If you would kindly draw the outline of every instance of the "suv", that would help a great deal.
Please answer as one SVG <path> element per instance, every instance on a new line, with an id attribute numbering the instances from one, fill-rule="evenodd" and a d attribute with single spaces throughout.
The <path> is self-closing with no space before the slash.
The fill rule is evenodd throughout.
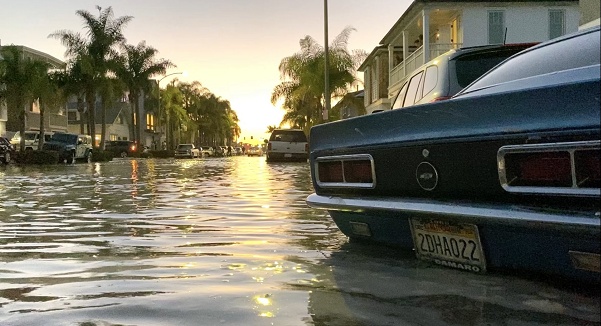
<path id="1" fill-rule="evenodd" d="M 197 158 L 201 157 L 201 153 L 200 149 L 195 147 L 195 145 L 191 144 L 178 144 L 174 154 L 175 158 Z"/>
<path id="2" fill-rule="evenodd" d="M 44 143 L 43 148 L 45 150 L 57 151 L 59 154 L 59 162 L 65 161 L 69 164 L 73 163 L 77 160 L 86 160 L 88 163 L 92 161 L 92 153 L 93 149 L 91 136 L 85 135 L 80 135 L 68 133 L 55 133 L 49 141 Z"/>
<path id="3" fill-rule="evenodd" d="M 37 150 L 38 148 L 40 133 L 39 131 L 24 131 L 25 146 L 25 150 Z M 11 139 L 10 142 L 16 150 L 20 149 L 20 143 L 21 139 L 20 132 L 16 132 Z M 44 132 L 44 142 L 49 141 L 53 134 L 53 132 Z"/>
<path id="4" fill-rule="evenodd" d="M 135 142 L 126 140 L 118 140 L 114 141 L 109 141 L 105 143 L 105 151 L 111 152 L 114 156 L 118 156 L 123 158 L 134 155 L 138 152 Z"/>
<path id="5" fill-rule="evenodd" d="M 283 161 L 306 161 L 308 158 L 309 147 L 307 138 L 303 130 L 297 129 L 277 129 L 272 132 L 267 145 L 266 158 L 266 162 Z"/>
<path id="6" fill-rule="evenodd" d="M 405 79 L 402 87 L 395 97 L 391 108 L 395 109 L 448 99 L 457 93 L 492 68 L 509 57 L 536 44 L 537 43 L 523 43 L 521 44 L 504 44 L 462 48 L 449 51 L 435 58 L 414 71 Z"/>

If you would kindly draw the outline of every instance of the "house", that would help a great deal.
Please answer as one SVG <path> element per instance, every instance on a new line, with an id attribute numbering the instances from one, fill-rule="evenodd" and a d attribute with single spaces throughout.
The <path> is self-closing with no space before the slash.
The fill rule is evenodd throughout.
<path id="1" fill-rule="evenodd" d="M 365 92 L 364 101 L 367 114 L 379 110 L 389 110 L 391 101 L 401 86 L 405 78 L 414 70 L 430 60 L 454 48 L 505 43 L 542 42 L 578 30 L 580 14 L 577 0 L 555 1 L 532 0 L 528 1 L 507 0 L 503 1 L 451 0 L 414 0 L 408 8 L 382 39 L 358 69 L 364 73 Z"/>
<path id="2" fill-rule="evenodd" d="M 580 0 L 581 17 L 580 22 L 580 29 L 584 29 L 590 27 L 595 26 L 600 24 L 600 10 L 601 8 L 599 0 Z"/>
<path id="3" fill-rule="evenodd" d="M 65 107 L 59 107 L 46 110 L 44 117 L 45 131 L 67 131 L 67 119 Z M 8 110 L 5 101 L 0 101 L 0 135 L 6 136 L 7 134 L 16 132 L 20 129 L 20 125 L 16 110 Z M 66 66 L 64 62 L 48 54 L 19 44 L 17 47 L 24 58 L 43 61 L 49 63 L 53 69 L 62 69 Z M 26 123 L 25 130 L 39 130 L 40 126 L 40 110 L 38 102 L 29 103 L 23 108 L 26 113 Z"/>
<path id="4" fill-rule="evenodd" d="M 131 111 L 129 103 L 124 99 L 115 102 L 107 108 L 105 113 L 106 121 L 106 131 L 105 140 L 129 140 L 133 139 L 131 134 L 133 129 L 131 119 Z M 83 134 L 88 134 L 86 114 L 87 110 L 81 112 L 77 110 L 77 102 L 72 100 L 68 104 L 68 131 L 72 133 Z M 102 130 L 102 112 L 101 107 L 102 103 L 96 100 L 95 118 L 96 124 L 95 128 L 96 132 L 96 143 L 100 144 L 100 137 Z M 83 130 L 81 129 L 83 121 Z"/>

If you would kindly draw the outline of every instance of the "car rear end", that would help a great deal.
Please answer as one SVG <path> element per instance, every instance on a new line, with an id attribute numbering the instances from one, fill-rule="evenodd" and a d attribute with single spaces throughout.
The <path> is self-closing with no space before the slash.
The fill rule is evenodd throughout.
<path id="1" fill-rule="evenodd" d="M 305 134 L 302 130 L 294 129 L 275 129 L 272 133 L 268 142 L 266 152 L 266 159 L 268 162 L 283 161 L 307 161 L 309 154 L 309 146 L 307 138 Z"/>

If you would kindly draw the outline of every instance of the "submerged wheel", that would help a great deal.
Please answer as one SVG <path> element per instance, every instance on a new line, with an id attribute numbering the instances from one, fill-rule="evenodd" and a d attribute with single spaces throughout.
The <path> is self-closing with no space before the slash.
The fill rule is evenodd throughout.
<path id="1" fill-rule="evenodd" d="M 122 158 L 126 158 L 128 155 L 126 151 L 124 151 L 120 153 L 120 157 Z"/>
<path id="2" fill-rule="evenodd" d="M 75 161 L 75 154 L 76 153 L 72 152 L 68 154 L 70 155 L 66 158 L 66 163 L 69 164 L 73 164 Z"/>
<path id="3" fill-rule="evenodd" d="M 87 163 L 92 163 L 93 154 L 90 150 L 90 152 L 88 152 L 86 159 Z"/>
<path id="4" fill-rule="evenodd" d="M 5 155 L 2 161 L 3 161 L 4 164 L 9 164 L 11 159 L 10 152 L 7 151 L 5 154 Z"/>

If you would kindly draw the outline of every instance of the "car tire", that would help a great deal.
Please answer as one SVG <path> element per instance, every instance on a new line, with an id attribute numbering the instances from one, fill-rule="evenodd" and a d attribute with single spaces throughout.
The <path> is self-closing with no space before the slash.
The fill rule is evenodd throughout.
<path id="1" fill-rule="evenodd" d="M 74 152 L 70 152 L 68 157 L 66 159 L 66 163 L 69 164 L 73 164 L 75 161 L 75 154 Z"/>
<path id="2" fill-rule="evenodd" d="M 4 164 L 9 164 L 11 159 L 10 154 L 11 153 L 7 151 L 5 154 L 4 159 L 3 157 L 2 161 Z"/>
<path id="3" fill-rule="evenodd" d="M 128 155 L 126 151 L 124 151 L 120 153 L 120 157 L 122 158 L 126 158 Z"/>
<path id="4" fill-rule="evenodd" d="M 93 154 L 91 151 L 87 153 L 86 159 L 87 163 L 92 163 L 93 158 Z"/>

